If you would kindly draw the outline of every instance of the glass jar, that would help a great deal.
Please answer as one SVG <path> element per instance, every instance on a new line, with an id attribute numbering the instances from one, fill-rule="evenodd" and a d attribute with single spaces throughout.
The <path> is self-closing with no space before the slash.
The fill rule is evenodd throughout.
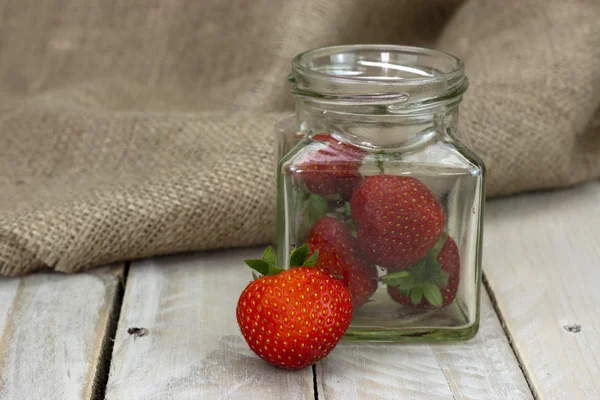
<path id="1" fill-rule="evenodd" d="M 311 254 L 319 250 L 317 266 L 344 280 L 353 296 L 355 308 L 352 323 L 345 336 L 346 340 L 379 341 L 430 341 L 470 339 L 478 331 L 481 276 L 481 252 L 484 193 L 484 166 L 481 160 L 460 142 L 457 128 L 459 104 L 468 85 L 462 61 L 448 54 L 421 48 L 385 45 L 352 45 L 317 49 L 299 55 L 293 60 L 291 80 L 296 103 L 295 115 L 278 123 L 280 160 L 278 171 L 277 257 L 280 265 L 286 265 L 291 249 L 307 243 Z"/>

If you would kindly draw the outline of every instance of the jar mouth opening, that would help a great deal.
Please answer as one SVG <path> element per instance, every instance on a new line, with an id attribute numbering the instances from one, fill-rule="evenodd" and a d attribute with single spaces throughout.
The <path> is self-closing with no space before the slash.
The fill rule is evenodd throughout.
<path id="1" fill-rule="evenodd" d="M 324 101 L 357 103 L 364 102 L 380 104 L 422 102 L 451 95 L 455 96 L 460 95 L 466 90 L 467 80 L 464 74 L 464 63 L 455 56 L 440 51 L 410 46 L 388 45 L 346 45 L 321 48 L 307 51 L 296 56 L 292 62 L 292 73 L 290 80 L 294 86 L 292 93 L 300 97 L 310 97 Z"/>
<path id="2" fill-rule="evenodd" d="M 453 55 L 440 51 L 410 46 L 390 45 L 347 45 L 343 46 L 334 46 L 310 50 L 296 56 L 293 61 L 293 68 L 308 74 L 322 75 L 335 79 L 348 80 L 349 83 L 359 81 L 371 81 L 375 84 L 383 82 L 389 84 L 400 83 L 404 84 L 413 83 L 425 83 L 431 81 L 447 79 L 454 75 L 464 73 L 464 66 L 462 61 Z"/>

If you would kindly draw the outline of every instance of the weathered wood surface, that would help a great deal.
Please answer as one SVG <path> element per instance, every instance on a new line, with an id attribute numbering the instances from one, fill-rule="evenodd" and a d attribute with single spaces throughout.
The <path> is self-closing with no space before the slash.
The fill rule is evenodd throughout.
<path id="1" fill-rule="evenodd" d="M 118 314 L 121 268 L 98 270 L 78 275 L 40 274 L 14 280 L 0 279 L 0 399 L 88 399 L 103 394 L 105 388 L 107 399 L 314 399 L 314 388 L 312 369 L 295 372 L 280 371 L 259 360 L 246 345 L 239 332 L 233 311 L 239 295 L 250 277 L 241 260 L 259 256 L 259 248 L 158 258 L 132 263 L 112 356 L 107 388 L 102 351 L 109 348 L 110 319 Z M 482 295 L 482 322 L 479 336 L 468 342 L 452 344 L 412 345 L 341 343 L 329 358 L 316 365 L 316 388 L 320 399 L 532 399 L 532 395 L 522 372 L 526 375 L 537 399 L 600 399 L 600 183 L 592 183 L 567 190 L 525 195 L 488 202 L 486 214 L 484 268 L 490 291 L 505 326 L 504 332 L 487 294 Z M 128 328 L 144 328 L 137 335 L 128 333 Z M 504 333 L 508 331 L 513 349 Z"/>
<path id="2" fill-rule="evenodd" d="M 98 269 L 92 272 L 68 276 L 60 274 L 38 274 L 19 279 L 0 278 L 0 399 L 12 400 L 53 399 L 90 399 L 102 393 L 106 373 L 103 369 L 103 351 L 108 345 L 110 315 L 117 309 L 115 302 L 118 298 L 123 266 Z"/>
<path id="3" fill-rule="evenodd" d="M 483 292 L 481 328 L 477 336 L 472 341 L 450 344 L 414 344 L 410 345 L 388 344 L 367 344 L 341 343 L 330 356 L 317 365 L 319 399 L 336 400 L 388 399 L 443 400 L 448 399 L 505 400 L 533 399 L 530 391 L 487 295 Z"/>
<path id="4" fill-rule="evenodd" d="M 524 369 L 539 399 L 600 399 L 600 183 L 595 182 L 568 190 L 524 195 L 490 202 L 487 206 L 484 254 L 484 268 L 488 281 Z"/>
<path id="5" fill-rule="evenodd" d="M 239 331 L 234 312 L 240 294 L 252 277 L 242 260 L 261 256 L 258 248 L 232 251 L 212 252 L 153 259 L 133 263 L 130 271 L 113 353 L 113 360 L 106 394 L 108 399 L 148 400 L 191 399 L 247 399 L 268 400 L 314 398 L 313 375 L 310 368 L 295 372 L 282 371 L 268 365 L 253 354 L 244 341 Z M 141 337 L 128 333 L 128 328 L 146 328 L 147 334 Z"/>

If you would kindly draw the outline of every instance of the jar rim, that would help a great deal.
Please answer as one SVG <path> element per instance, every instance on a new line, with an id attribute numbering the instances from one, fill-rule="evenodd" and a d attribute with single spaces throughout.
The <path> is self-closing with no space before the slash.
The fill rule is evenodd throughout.
<path id="1" fill-rule="evenodd" d="M 462 95 L 468 86 L 468 81 L 464 73 L 464 64 L 459 58 L 441 51 L 418 47 L 382 44 L 355 44 L 317 48 L 299 54 L 292 60 L 292 74 L 290 80 L 294 86 L 291 92 L 298 97 L 307 97 L 326 102 L 353 104 L 367 102 L 371 104 L 412 104 L 437 99 L 442 99 L 448 96 L 455 97 Z"/>

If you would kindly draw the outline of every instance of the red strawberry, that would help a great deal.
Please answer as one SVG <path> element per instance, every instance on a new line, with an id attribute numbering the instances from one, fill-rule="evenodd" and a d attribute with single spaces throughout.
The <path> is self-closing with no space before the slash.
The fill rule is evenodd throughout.
<path id="1" fill-rule="evenodd" d="M 288 369 L 302 369 L 317 362 L 328 354 L 339 342 L 350 324 L 353 310 L 351 295 L 339 280 L 316 268 L 310 267 L 295 267 L 273 276 L 264 276 L 251 282 L 241 294 L 236 311 L 237 320 L 243 336 L 251 349 L 264 360 L 281 368 Z"/>
<path id="2" fill-rule="evenodd" d="M 358 241 L 365 255 L 376 264 L 388 268 L 405 268 L 422 259 L 438 240 L 444 229 L 446 217 L 441 205 L 433 193 L 418 179 L 406 176 L 377 175 L 364 178 L 356 189 L 351 201 L 352 216 L 357 226 Z"/>
<path id="3" fill-rule="evenodd" d="M 309 191 L 315 194 L 326 196 L 337 194 L 349 200 L 355 188 L 362 178 L 359 169 L 366 152 L 355 146 L 338 140 L 330 135 L 324 134 L 317 134 L 311 138 L 315 141 L 320 142 L 318 147 L 304 155 L 296 165 L 291 167 L 291 171 L 296 173 L 301 177 Z"/>
<path id="4" fill-rule="evenodd" d="M 361 307 L 372 295 L 377 288 L 378 273 L 376 268 L 373 264 L 369 264 L 360 254 L 358 244 L 352 235 L 351 228 L 334 217 L 323 217 L 314 224 L 308 236 L 307 243 L 311 254 L 318 250 L 318 259 L 315 266 L 335 276 L 342 276 L 351 293 L 355 308 Z"/>
<path id="5" fill-rule="evenodd" d="M 388 293 L 393 300 L 401 304 L 410 305 L 420 308 L 436 308 L 445 306 L 453 302 L 456 296 L 459 283 L 460 267 L 460 262 L 457 245 L 453 239 L 444 235 L 423 261 L 419 262 L 414 266 L 399 272 L 393 272 L 381 278 L 388 284 Z"/>

